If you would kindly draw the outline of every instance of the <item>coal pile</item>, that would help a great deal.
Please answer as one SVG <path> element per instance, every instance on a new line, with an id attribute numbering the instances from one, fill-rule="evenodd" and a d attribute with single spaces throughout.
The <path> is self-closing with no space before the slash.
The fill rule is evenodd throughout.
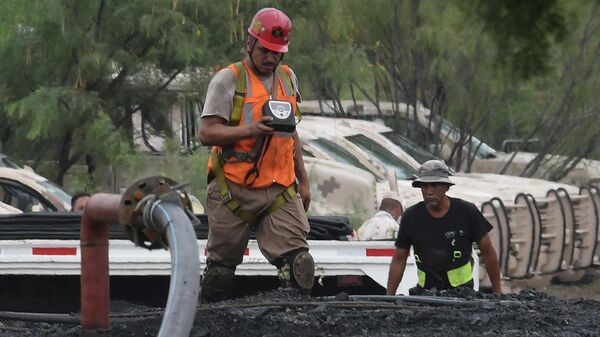
<path id="1" fill-rule="evenodd" d="M 528 289 L 516 294 L 498 295 L 483 293 L 465 289 L 438 293 L 433 297 L 410 297 L 393 299 L 377 297 L 340 295 L 330 298 L 317 298 L 281 291 L 273 291 L 243 298 L 199 306 L 190 336 L 223 337 L 246 336 L 279 337 L 288 336 L 528 336 L 600 336 L 600 302 L 580 299 L 561 300 L 536 290 Z M 119 313 L 112 314 L 112 337 L 134 336 L 157 336 L 162 319 L 160 309 L 145 307 L 125 306 L 119 308 Z M 75 322 L 67 323 L 39 322 L 15 319 L 0 318 L 0 336 L 79 336 L 79 326 Z"/>

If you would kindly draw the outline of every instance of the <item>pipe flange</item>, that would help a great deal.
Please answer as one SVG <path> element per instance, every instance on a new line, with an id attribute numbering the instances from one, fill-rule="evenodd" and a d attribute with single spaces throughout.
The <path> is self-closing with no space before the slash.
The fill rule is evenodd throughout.
<path id="1" fill-rule="evenodd" d="M 125 228 L 126 233 L 131 241 L 140 246 L 150 249 L 168 247 L 165 235 L 154 228 L 153 224 L 143 220 L 143 215 L 145 207 L 151 207 L 158 199 L 176 190 L 181 207 L 191 209 L 191 202 L 186 192 L 182 190 L 178 184 L 173 180 L 169 178 L 161 176 L 153 176 L 139 180 L 133 184 L 124 192 L 119 205 L 119 221 Z"/>

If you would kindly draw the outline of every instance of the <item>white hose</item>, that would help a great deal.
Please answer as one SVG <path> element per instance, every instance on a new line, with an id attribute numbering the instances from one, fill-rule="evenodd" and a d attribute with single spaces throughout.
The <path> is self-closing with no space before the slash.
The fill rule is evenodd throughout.
<path id="1" fill-rule="evenodd" d="M 151 207 L 151 217 L 153 226 L 166 235 L 171 254 L 172 268 L 168 300 L 158 336 L 163 337 L 188 337 L 192 328 L 195 316 L 200 284 L 200 269 L 199 252 L 195 232 L 192 224 L 185 212 L 179 204 L 157 201 Z"/>

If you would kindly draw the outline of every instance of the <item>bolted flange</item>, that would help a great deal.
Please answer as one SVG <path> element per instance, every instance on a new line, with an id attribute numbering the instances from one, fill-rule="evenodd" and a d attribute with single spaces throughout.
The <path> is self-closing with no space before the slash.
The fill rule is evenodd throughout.
<path id="1" fill-rule="evenodd" d="M 129 239 L 137 245 L 150 249 L 168 247 L 165 235 L 152 226 L 147 219 L 143 218 L 144 210 L 152 205 L 159 200 L 167 198 L 172 201 L 175 200 L 179 202 L 184 209 L 189 209 L 191 214 L 191 202 L 187 193 L 183 190 L 182 186 L 177 184 L 174 180 L 161 176 L 152 176 L 140 180 L 131 185 L 124 193 L 119 204 L 119 222 L 124 226 Z"/>

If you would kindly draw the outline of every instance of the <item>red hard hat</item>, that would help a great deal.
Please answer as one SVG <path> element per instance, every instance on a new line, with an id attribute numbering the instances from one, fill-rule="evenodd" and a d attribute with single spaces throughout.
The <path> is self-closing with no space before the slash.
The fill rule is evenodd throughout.
<path id="1" fill-rule="evenodd" d="M 291 30 L 291 22 L 287 15 L 281 11 L 275 8 L 265 8 L 258 11 L 255 15 L 248 29 L 248 33 L 258 39 L 261 45 L 266 48 L 275 52 L 280 52 L 284 53 L 288 51 L 288 47 L 289 43 L 288 36 Z"/>

